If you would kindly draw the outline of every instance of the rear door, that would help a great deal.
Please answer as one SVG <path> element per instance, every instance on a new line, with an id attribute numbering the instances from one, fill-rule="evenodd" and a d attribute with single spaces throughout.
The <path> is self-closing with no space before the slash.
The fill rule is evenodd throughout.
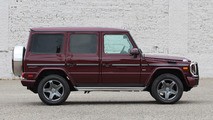
<path id="1" fill-rule="evenodd" d="M 77 87 L 92 86 L 96 86 L 99 81 L 100 73 L 100 69 L 99 50 L 99 34 L 96 32 L 72 32 L 68 34 L 68 51 L 66 60 L 67 70 L 68 70 L 72 80 L 75 82 Z"/>
<path id="2" fill-rule="evenodd" d="M 136 58 L 135 58 L 129 54 L 130 49 L 135 48 L 137 47 L 130 37 L 129 33 L 122 33 L 104 32 L 106 33 L 102 33 L 102 51 L 102 78 L 101 82 L 104 86 L 119 87 L 131 87 L 142 86 L 140 83 L 140 67 L 141 58 L 139 54 Z"/>

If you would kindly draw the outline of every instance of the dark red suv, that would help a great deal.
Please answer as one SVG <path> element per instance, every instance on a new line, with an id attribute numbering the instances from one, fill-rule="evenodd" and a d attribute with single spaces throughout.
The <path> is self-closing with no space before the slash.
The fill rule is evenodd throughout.
<path id="1" fill-rule="evenodd" d="M 69 95 L 70 91 L 83 91 L 87 92 L 92 91 L 149 91 L 153 98 L 155 98 L 158 103 L 175 103 L 181 98 L 183 91 L 188 91 L 193 87 L 198 85 L 199 78 L 198 71 L 198 66 L 196 62 L 192 62 L 186 58 L 166 56 L 146 55 L 139 49 L 130 34 L 128 30 L 109 28 L 79 28 L 67 27 L 65 28 L 35 28 L 31 29 L 27 47 L 18 46 L 14 47 L 12 65 L 13 63 L 13 71 L 15 75 L 23 77 L 22 84 L 35 93 L 37 93 L 42 101 L 47 104 L 60 104 L 64 102 Z"/>

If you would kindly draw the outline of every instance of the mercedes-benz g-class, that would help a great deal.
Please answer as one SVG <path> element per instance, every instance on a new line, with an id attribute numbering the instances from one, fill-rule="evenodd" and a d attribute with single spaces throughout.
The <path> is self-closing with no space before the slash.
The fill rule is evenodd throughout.
<path id="1" fill-rule="evenodd" d="M 92 91 L 148 91 L 157 102 L 162 103 L 175 103 L 181 98 L 183 91 L 188 91 L 193 87 L 198 85 L 199 78 L 198 71 L 198 64 L 182 57 L 161 56 L 153 55 L 146 55 L 140 50 L 127 30 L 111 28 L 79 28 L 69 27 L 61 28 L 33 28 L 31 29 L 27 47 L 17 46 L 14 48 L 12 61 L 13 73 L 17 76 L 22 76 L 23 80 L 21 80 L 22 85 L 27 87 L 27 88 L 35 93 L 37 93 L 42 101 L 47 104 L 59 104 L 64 103 L 71 91 L 83 91 L 87 92 Z"/>

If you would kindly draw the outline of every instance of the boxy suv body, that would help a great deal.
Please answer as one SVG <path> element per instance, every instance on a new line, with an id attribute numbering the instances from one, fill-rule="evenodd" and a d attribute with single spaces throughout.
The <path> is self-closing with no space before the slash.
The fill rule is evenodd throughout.
<path id="1" fill-rule="evenodd" d="M 175 103 L 181 98 L 183 91 L 188 91 L 193 87 L 198 85 L 199 78 L 198 71 L 198 64 L 185 58 L 168 56 L 146 55 L 139 49 L 130 34 L 127 30 L 110 28 L 71 28 L 35 28 L 31 29 L 27 47 L 17 46 L 14 48 L 12 61 L 14 74 L 18 76 L 22 76 L 23 80 L 21 80 L 22 84 L 35 93 L 38 93 L 41 100 L 47 104 L 60 104 L 64 102 L 69 95 L 70 91 L 83 91 L 87 92 L 92 91 L 149 91 L 153 98 L 155 98 L 158 103 Z"/>

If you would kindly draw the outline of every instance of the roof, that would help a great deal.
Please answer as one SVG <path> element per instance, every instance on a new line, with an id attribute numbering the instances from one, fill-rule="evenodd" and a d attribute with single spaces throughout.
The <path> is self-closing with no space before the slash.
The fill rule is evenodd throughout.
<path id="1" fill-rule="evenodd" d="M 61 31 L 78 31 L 80 32 L 83 31 L 81 32 L 86 31 L 95 31 L 93 32 L 98 31 L 117 31 L 128 32 L 127 30 L 114 28 L 99 27 L 42 27 L 38 28 L 31 28 L 31 30 L 36 31 L 54 31 L 52 32 L 56 31 L 54 32 L 58 31 L 56 32 Z"/>

